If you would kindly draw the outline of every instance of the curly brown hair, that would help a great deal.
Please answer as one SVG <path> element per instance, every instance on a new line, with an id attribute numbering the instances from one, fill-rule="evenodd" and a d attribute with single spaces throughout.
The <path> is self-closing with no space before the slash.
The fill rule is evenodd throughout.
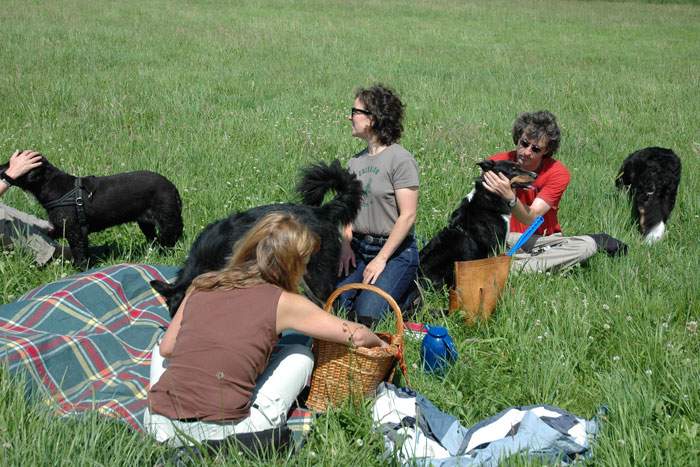
<path id="1" fill-rule="evenodd" d="M 393 144 L 399 140 L 403 131 L 402 119 L 403 120 L 405 106 L 400 99 L 397 93 L 392 89 L 381 84 L 376 84 L 368 88 L 361 88 L 356 91 L 355 97 L 360 99 L 364 105 L 366 110 L 371 113 L 372 123 L 372 131 L 378 138 L 382 144 L 387 145 Z"/>
<path id="2" fill-rule="evenodd" d="M 273 284 L 287 291 L 296 293 L 310 257 L 319 247 L 320 242 L 318 236 L 291 214 L 280 212 L 273 212 L 260 219 L 233 247 L 233 254 L 224 269 L 203 274 L 193 280 L 190 290 L 233 289 L 244 288 L 263 283 Z"/>
<path id="3" fill-rule="evenodd" d="M 543 111 L 521 113 L 516 119 L 513 126 L 512 135 L 514 144 L 517 144 L 523 134 L 529 139 L 537 140 L 544 136 L 548 138 L 547 152 L 546 156 L 551 156 L 558 150 L 561 138 L 561 133 L 557 123 L 555 115 L 548 111 L 542 110 Z"/>

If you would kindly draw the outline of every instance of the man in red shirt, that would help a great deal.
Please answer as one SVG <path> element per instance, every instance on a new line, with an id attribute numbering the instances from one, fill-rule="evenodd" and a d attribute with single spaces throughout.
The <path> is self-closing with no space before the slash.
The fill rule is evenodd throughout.
<path id="1" fill-rule="evenodd" d="M 535 172 L 539 175 L 530 188 L 524 189 L 513 189 L 505 175 L 488 172 L 484 174 L 484 185 L 486 189 L 499 195 L 511 204 L 512 212 L 509 233 L 506 240 L 508 248 L 516 243 L 520 236 L 534 220 L 537 216 L 543 216 L 544 222 L 536 232 L 513 257 L 513 268 L 518 271 L 533 272 L 541 272 L 552 269 L 561 269 L 581 263 L 597 252 L 597 245 L 593 237 L 587 235 L 571 237 L 563 237 L 557 215 L 560 201 L 570 181 L 570 174 L 564 164 L 552 157 L 559 147 L 561 134 L 554 115 L 547 111 L 520 114 L 513 125 L 513 140 L 516 145 L 516 150 L 496 154 L 489 159 L 494 160 L 510 160 L 519 164 L 523 169 Z"/>

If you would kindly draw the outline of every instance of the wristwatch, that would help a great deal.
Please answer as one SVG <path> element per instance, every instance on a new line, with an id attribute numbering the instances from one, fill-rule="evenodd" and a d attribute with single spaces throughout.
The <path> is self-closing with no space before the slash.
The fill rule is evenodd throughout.
<path id="1" fill-rule="evenodd" d="M 12 186 L 15 185 L 15 180 L 4 172 L 0 172 L 0 180 L 1 180 L 7 184 L 8 186 Z"/>
<path id="2" fill-rule="evenodd" d="M 508 201 L 508 204 L 511 209 L 513 209 L 517 203 L 517 196 L 513 196 L 515 197 L 513 199 Z"/>

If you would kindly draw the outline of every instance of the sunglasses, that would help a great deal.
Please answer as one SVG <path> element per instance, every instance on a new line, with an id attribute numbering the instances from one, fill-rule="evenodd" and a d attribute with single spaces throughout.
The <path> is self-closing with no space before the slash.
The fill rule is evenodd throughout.
<path id="1" fill-rule="evenodd" d="M 368 111 L 364 109 L 360 109 L 358 108 L 352 107 L 350 113 L 353 117 L 359 114 L 369 116 L 373 115 Z"/>
<path id="2" fill-rule="evenodd" d="M 518 143 L 521 148 L 525 149 L 529 147 L 530 148 L 532 153 L 535 154 L 539 154 L 543 152 L 545 148 L 542 148 L 534 144 L 529 142 L 528 140 L 524 138 L 520 138 L 518 142 Z"/>

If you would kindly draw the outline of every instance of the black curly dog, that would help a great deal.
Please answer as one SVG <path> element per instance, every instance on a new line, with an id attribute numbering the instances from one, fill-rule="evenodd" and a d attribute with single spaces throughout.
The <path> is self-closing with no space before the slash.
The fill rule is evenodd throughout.
<path id="1" fill-rule="evenodd" d="M 261 218 L 270 212 L 281 211 L 292 213 L 320 237 L 320 250 L 311 256 L 304 279 L 309 297 L 318 302 L 326 299 L 335 287 L 341 248 L 340 227 L 353 221 L 358 213 L 362 197 L 362 184 L 354 175 L 341 167 L 337 160 L 330 164 L 319 163 L 302 170 L 302 177 L 297 187 L 304 204 L 271 204 L 236 213 L 208 225 L 195 240 L 184 265 L 173 284 L 155 280 L 151 282 L 152 287 L 165 297 L 171 316 L 175 314 L 189 286 L 194 278 L 205 272 L 222 269 L 231 255 L 234 244 Z M 331 190 L 337 193 L 332 200 L 323 205 L 324 195 Z"/>
<path id="2" fill-rule="evenodd" d="M 149 241 L 155 240 L 162 246 L 173 247 L 182 235 L 181 200 L 176 186 L 162 175 L 148 171 L 141 171 L 105 176 L 95 176 L 77 177 L 64 172 L 54 166 L 42 155 L 42 165 L 33 169 L 24 175 L 12 180 L 13 184 L 32 194 L 45 209 L 54 228 L 50 234 L 55 238 L 65 237 L 69 244 L 73 261 L 76 266 L 83 268 L 88 265 L 89 253 L 88 234 L 120 224 L 135 221 Z M 0 164 L 0 173 L 4 173 L 10 163 Z"/>
<path id="3" fill-rule="evenodd" d="M 420 265 L 418 282 L 425 287 L 431 286 L 440 291 L 444 285 L 454 288 L 454 262 L 465 261 L 480 259 L 496 254 L 505 243 L 511 210 L 507 202 L 497 195 L 488 191 L 483 185 L 483 173 L 489 171 L 503 174 L 510 180 L 513 187 L 520 188 L 528 187 L 536 178 L 536 174 L 522 169 L 514 162 L 485 160 L 476 164 L 482 169 L 482 174 L 475 182 L 474 190 L 463 199 L 457 209 L 451 214 L 447 226 L 438 232 L 421 250 L 419 254 Z M 420 302 L 419 289 L 414 287 L 400 300 L 405 310 L 414 311 L 418 308 Z"/>
<path id="4" fill-rule="evenodd" d="M 632 215 L 646 243 L 651 244 L 661 239 L 665 232 L 667 222 L 674 207 L 681 175 L 681 160 L 671 149 L 656 147 L 648 147 L 634 152 L 625 159 L 615 180 L 615 184 L 618 189 L 627 189 L 632 205 Z"/>

